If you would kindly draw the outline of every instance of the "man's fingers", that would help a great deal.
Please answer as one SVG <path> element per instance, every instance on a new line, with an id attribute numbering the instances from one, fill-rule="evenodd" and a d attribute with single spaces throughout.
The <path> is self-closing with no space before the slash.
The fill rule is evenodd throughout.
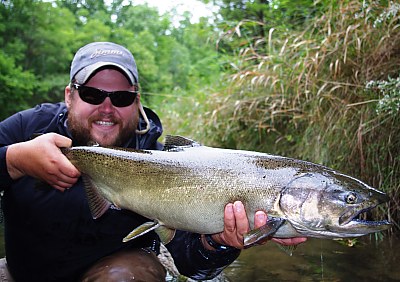
<path id="1" fill-rule="evenodd" d="M 265 225 L 267 221 L 267 216 L 265 212 L 261 211 L 257 211 L 255 214 L 254 221 L 254 229 L 256 229 L 260 227 Z"/>
<path id="2" fill-rule="evenodd" d="M 69 138 L 58 134 L 52 133 L 54 134 L 50 133 L 48 134 L 52 134 L 51 137 L 52 138 L 53 138 L 55 145 L 60 148 L 67 148 L 71 147 L 72 144 L 72 140 Z"/>
<path id="3" fill-rule="evenodd" d="M 60 186 L 67 188 L 71 187 L 74 183 L 75 184 L 78 178 L 79 177 L 71 177 L 67 175 L 63 174 L 60 174 L 56 180 L 55 182 Z"/>
<path id="4" fill-rule="evenodd" d="M 224 230 L 228 232 L 235 232 L 236 228 L 235 218 L 233 205 L 232 203 L 228 203 L 225 207 L 224 218 Z"/>
<path id="5" fill-rule="evenodd" d="M 234 202 L 234 214 L 236 223 L 236 227 L 238 235 L 241 235 L 248 232 L 250 229 L 249 223 L 247 218 L 245 209 L 243 203 L 239 201 L 235 201 L 237 202 Z"/>
<path id="6" fill-rule="evenodd" d="M 75 179 L 75 181 L 80 176 L 80 172 L 79 171 L 68 159 L 65 155 L 63 155 L 60 157 L 62 165 L 60 171 L 60 173 L 64 175 L 65 177 Z"/>
<path id="7" fill-rule="evenodd" d="M 249 231 L 250 229 L 249 224 L 244 206 L 241 201 L 236 201 L 233 205 L 234 220 L 233 223 L 235 227 L 234 227 L 233 231 L 230 235 L 229 233 L 229 242 L 231 242 L 231 245 L 237 248 L 243 248 L 243 235 Z M 225 236 L 226 239 L 228 236 Z"/>
<path id="8" fill-rule="evenodd" d="M 243 239 L 244 235 L 250 231 L 250 226 L 243 203 L 240 201 L 235 201 L 237 202 L 226 204 L 224 212 L 224 228 L 223 232 L 216 234 L 212 236 L 213 240 L 220 244 L 225 245 L 231 246 L 240 249 L 244 249 L 244 244 Z M 268 218 L 267 214 L 263 211 L 257 211 L 254 215 L 254 229 L 259 228 L 265 225 Z M 295 245 L 306 241 L 306 238 L 296 238 L 282 239 L 272 238 L 272 240 L 280 244 L 285 245 Z M 259 244 L 265 244 L 270 237 L 258 243 Z"/>
<path id="9" fill-rule="evenodd" d="M 226 245 L 232 246 L 238 248 L 243 248 L 243 234 L 249 231 L 249 226 L 244 207 L 242 203 L 238 201 L 233 204 L 229 203 L 225 206 L 224 215 L 224 230 L 222 233 L 216 234 L 213 237 L 217 242 Z"/>
<path id="10" fill-rule="evenodd" d="M 65 192 L 66 188 L 62 188 L 62 187 L 56 185 L 52 185 L 53 189 L 54 187 L 55 189 L 60 191 L 61 192 Z"/>
<path id="11" fill-rule="evenodd" d="M 80 173 L 60 150 L 60 147 L 70 147 L 72 143 L 71 139 L 68 138 L 55 133 L 48 133 L 26 142 L 16 143 L 9 146 L 6 154 L 7 169 L 12 179 L 17 179 L 26 175 L 43 180 L 58 190 L 62 190 L 71 187 L 78 180 Z"/>
<path id="12" fill-rule="evenodd" d="M 65 155 L 62 155 L 60 159 L 60 173 L 66 177 L 72 179 L 62 179 L 60 180 L 69 183 L 75 183 L 77 178 L 80 176 L 80 173 L 76 168 L 67 158 Z M 55 134 L 51 136 L 54 140 L 54 144 L 59 148 L 67 148 L 71 147 L 72 143 L 72 139 L 61 135 Z"/>

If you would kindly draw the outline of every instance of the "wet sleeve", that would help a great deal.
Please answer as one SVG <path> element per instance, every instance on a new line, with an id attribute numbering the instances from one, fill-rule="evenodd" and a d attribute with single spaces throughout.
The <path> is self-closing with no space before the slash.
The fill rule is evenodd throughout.
<path id="1" fill-rule="evenodd" d="M 175 264 L 181 274 L 196 280 L 207 280 L 213 278 L 222 272 L 222 270 L 232 263 L 240 254 L 240 250 L 230 247 L 225 250 L 210 251 L 206 249 L 201 241 L 201 235 L 199 234 L 181 231 L 177 231 L 173 240 L 168 244 L 166 246 L 174 259 Z"/>

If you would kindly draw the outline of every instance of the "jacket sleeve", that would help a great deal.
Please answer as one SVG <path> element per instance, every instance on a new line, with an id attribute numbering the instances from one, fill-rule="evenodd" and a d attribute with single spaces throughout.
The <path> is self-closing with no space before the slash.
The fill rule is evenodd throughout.
<path id="1" fill-rule="evenodd" d="M 225 250 L 210 251 L 206 249 L 201 241 L 201 235 L 199 234 L 182 231 L 177 230 L 174 239 L 168 244 L 166 246 L 174 259 L 175 264 L 181 274 L 196 280 L 207 280 L 213 278 L 222 272 L 222 270 L 232 263 L 240 254 L 240 250 L 230 247 Z"/>
<path id="2" fill-rule="evenodd" d="M 6 163 L 6 156 L 7 146 L 15 143 L 27 141 L 32 138 L 33 133 L 57 132 L 58 119 L 65 111 L 65 103 L 58 103 L 56 104 L 40 104 L 33 108 L 22 111 L 15 114 L 0 122 L 0 190 L 10 186 L 13 182 L 8 173 Z"/>
<path id="3" fill-rule="evenodd" d="M 0 191 L 4 190 L 5 188 L 10 186 L 13 182 L 13 181 L 8 172 L 6 162 L 7 145 L 8 145 L 23 141 L 23 129 L 21 125 L 22 123 L 22 118 L 20 113 L 17 113 L 1 122 L 0 123 Z"/>
<path id="4" fill-rule="evenodd" d="M 10 176 L 7 169 L 6 160 L 6 155 L 7 147 L 5 146 L 1 147 L 0 148 L 0 191 L 3 191 L 6 187 L 10 186 L 13 182 L 13 180 Z"/>

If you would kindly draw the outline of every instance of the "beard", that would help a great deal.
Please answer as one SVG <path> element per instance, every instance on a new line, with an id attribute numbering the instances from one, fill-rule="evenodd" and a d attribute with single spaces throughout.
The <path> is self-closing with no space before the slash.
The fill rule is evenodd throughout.
<path id="1" fill-rule="evenodd" d="M 108 120 L 112 121 L 119 127 L 119 131 L 117 135 L 113 137 L 108 135 L 107 133 L 103 133 L 96 137 L 92 135 L 91 130 L 92 125 L 96 120 L 100 120 L 105 117 L 101 114 L 94 116 L 92 116 L 87 120 L 80 118 L 74 111 L 72 106 L 68 113 L 68 117 L 67 124 L 73 140 L 74 146 L 88 146 L 96 144 L 103 146 L 114 146 L 121 147 L 127 143 L 129 139 L 131 139 L 135 132 L 136 127 L 133 120 L 130 120 L 124 127 L 122 120 L 119 119 L 113 116 L 107 116 Z"/>

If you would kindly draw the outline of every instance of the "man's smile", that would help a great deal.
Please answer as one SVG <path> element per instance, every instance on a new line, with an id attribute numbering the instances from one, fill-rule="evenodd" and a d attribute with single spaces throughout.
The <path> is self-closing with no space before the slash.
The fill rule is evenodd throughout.
<path id="1" fill-rule="evenodd" d="M 112 126 L 116 124 L 115 122 L 109 121 L 96 121 L 94 122 L 96 125 L 105 126 Z"/>

